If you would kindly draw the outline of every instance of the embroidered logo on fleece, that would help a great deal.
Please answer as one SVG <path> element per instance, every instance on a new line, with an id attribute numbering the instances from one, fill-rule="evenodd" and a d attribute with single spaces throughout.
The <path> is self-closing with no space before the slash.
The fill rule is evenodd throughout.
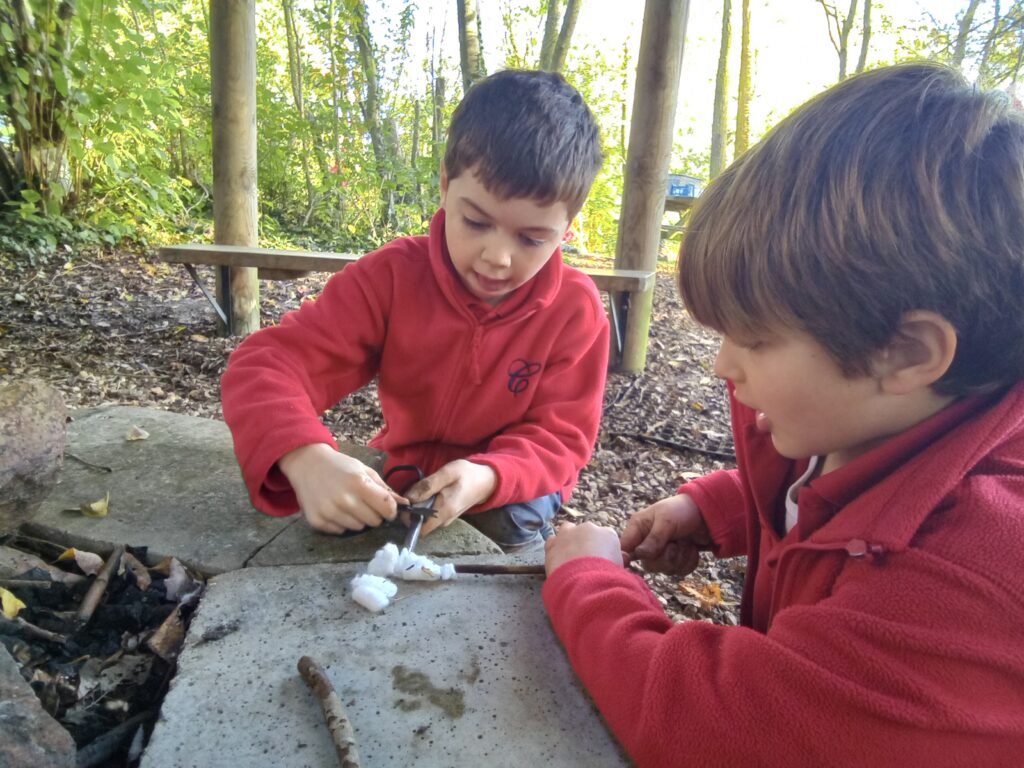
<path id="1" fill-rule="evenodd" d="M 507 387 L 510 392 L 517 396 L 526 391 L 529 386 L 531 377 L 540 372 L 542 367 L 540 363 L 528 361 L 520 358 L 513 361 L 508 368 L 508 382 Z"/>

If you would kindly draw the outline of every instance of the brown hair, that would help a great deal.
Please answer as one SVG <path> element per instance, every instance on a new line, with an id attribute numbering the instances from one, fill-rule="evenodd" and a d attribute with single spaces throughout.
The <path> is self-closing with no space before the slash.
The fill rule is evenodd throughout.
<path id="1" fill-rule="evenodd" d="M 992 391 L 1024 378 L 1024 118 L 1002 94 L 977 92 L 955 71 L 932 62 L 889 66 L 849 78 L 803 105 L 712 182 L 695 208 L 679 257 L 679 285 L 685 305 L 696 320 L 728 333 L 755 336 L 764 325 L 797 328 L 816 338 L 848 375 L 869 373 L 870 357 L 890 341 L 905 312 L 921 308 L 942 314 L 957 330 L 957 353 L 948 373 L 932 387 L 942 395 Z"/>
<path id="2" fill-rule="evenodd" d="M 455 110 L 450 124 L 444 160 L 445 169 L 450 179 L 472 168 L 487 189 L 500 197 L 532 198 L 546 204 L 566 202 L 571 218 L 581 209 L 602 162 L 599 132 L 595 119 L 579 93 L 559 74 L 539 71 L 505 70 L 490 76 L 473 86 Z"/>

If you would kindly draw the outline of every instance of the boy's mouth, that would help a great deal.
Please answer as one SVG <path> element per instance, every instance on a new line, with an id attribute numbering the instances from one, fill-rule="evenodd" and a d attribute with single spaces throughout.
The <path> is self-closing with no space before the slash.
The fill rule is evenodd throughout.
<path id="1" fill-rule="evenodd" d="M 498 279 L 487 277 L 475 271 L 474 277 L 481 288 L 485 291 L 491 293 L 495 293 L 504 289 L 508 283 L 508 279 Z"/>

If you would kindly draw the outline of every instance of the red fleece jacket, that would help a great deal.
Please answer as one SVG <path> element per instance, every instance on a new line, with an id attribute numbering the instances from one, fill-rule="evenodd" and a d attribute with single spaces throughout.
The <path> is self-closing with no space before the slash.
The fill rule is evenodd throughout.
<path id="1" fill-rule="evenodd" d="M 298 509 L 294 493 L 275 462 L 290 450 L 311 443 L 337 444 L 319 415 L 378 375 L 378 391 L 385 425 L 369 444 L 388 453 L 388 465 L 417 464 L 427 475 L 458 457 L 493 467 L 498 477 L 497 489 L 479 509 L 526 501 L 560 490 L 567 499 L 592 451 L 599 424 L 609 349 L 608 324 L 597 288 L 588 276 L 564 264 L 558 250 L 535 277 L 494 308 L 480 303 L 462 285 L 451 264 L 444 241 L 444 210 L 434 215 L 429 236 L 405 237 L 365 256 L 330 278 L 320 297 L 285 315 L 280 324 L 251 334 L 232 355 L 222 381 L 223 411 L 254 506 L 271 515 L 287 515 Z"/>
<path id="2" fill-rule="evenodd" d="M 726 627 L 695 621 L 673 625 L 639 577 L 603 559 L 583 558 L 564 564 L 547 580 L 542 593 L 555 630 L 568 651 L 571 662 L 612 729 L 639 766 L 899 766 L 1017 766 L 1024 763 L 1024 487 L 1024 384 L 997 398 L 964 400 L 836 471 L 814 480 L 799 493 L 800 523 L 785 537 L 777 533 L 784 492 L 807 465 L 782 458 L 754 425 L 754 412 L 732 401 L 738 470 L 718 472 L 681 488 L 698 502 L 720 555 L 749 554 L 741 627 Z"/>

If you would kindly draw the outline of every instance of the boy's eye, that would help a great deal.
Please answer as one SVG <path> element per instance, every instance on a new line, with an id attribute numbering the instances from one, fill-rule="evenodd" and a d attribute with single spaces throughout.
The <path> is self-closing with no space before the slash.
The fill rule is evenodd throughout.
<path id="1" fill-rule="evenodd" d="M 529 247 L 534 247 L 534 248 L 542 246 L 545 242 L 544 240 L 540 240 L 533 238 L 528 237 L 524 235 L 521 238 L 522 242 Z"/>
<path id="2" fill-rule="evenodd" d="M 485 222 L 471 219 L 465 216 L 463 218 L 466 225 L 472 229 L 477 229 L 479 230 L 486 229 L 489 225 Z"/>

